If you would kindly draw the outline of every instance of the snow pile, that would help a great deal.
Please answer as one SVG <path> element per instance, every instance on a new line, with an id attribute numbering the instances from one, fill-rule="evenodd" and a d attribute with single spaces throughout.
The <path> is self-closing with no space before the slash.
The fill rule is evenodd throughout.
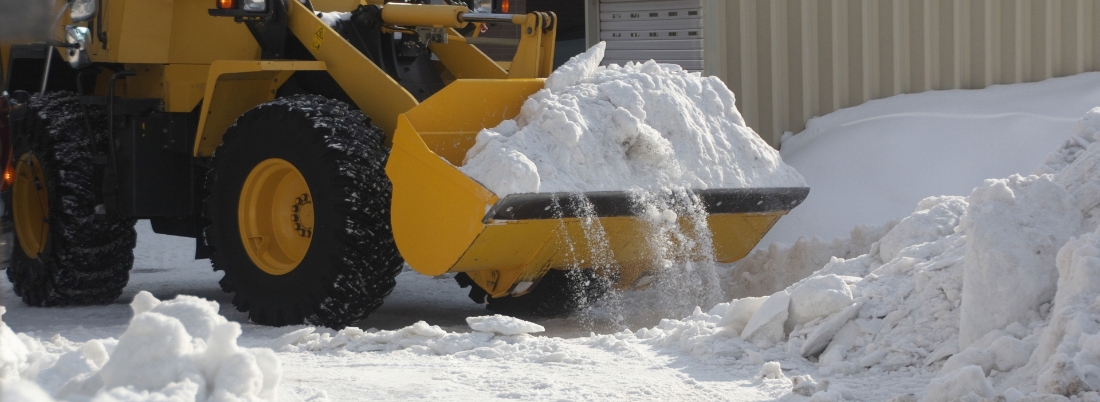
<path id="1" fill-rule="evenodd" d="M 119 339 L 102 339 L 76 344 L 57 336 L 45 343 L 13 332 L 0 321 L 0 400 L 87 400 L 93 398 L 98 401 L 174 400 L 187 401 L 274 400 L 281 372 L 279 361 L 271 349 L 243 349 L 236 344 L 242 327 L 218 315 L 218 303 L 191 296 L 181 296 L 169 301 L 160 301 L 147 292 L 140 292 L 131 304 L 134 314 L 129 326 Z"/>
<path id="2" fill-rule="evenodd" d="M 566 350 L 564 341 L 557 338 L 536 337 L 528 334 L 544 331 L 543 326 L 511 317 L 495 315 L 479 317 L 468 317 L 467 321 L 474 332 L 464 333 L 449 332 L 438 326 L 421 321 L 407 327 L 396 330 L 364 330 L 354 327 L 349 327 L 334 333 L 326 330 L 309 327 L 291 332 L 273 341 L 271 346 L 281 352 L 318 352 L 336 350 L 363 352 L 403 353 L 430 356 L 451 356 L 467 358 L 518 360 L 537 363 L 554 362 L 578 364 L 591 362 Z"/>
<path id="3" fill-rule="evenodd" d="M 931 197 L 919 202 L 915 212 L 896 224 L 863 255 L 849 259 L 835 258 L 814 274 L 769 296 L 736 299 L 682 320 L 665 320 L 655 328 L 639 330 L 636 337 L 658 345 L 675 346 L 708 361 L 801 356 L 816 362 L 819 376 L 876 372 L 939 373 L 923 395 L 929 401 L 1002 396 L 1008 401 L 1030 394 L 1100 398 L 1100 345 L 1100 141 L 1100 106 L 1089 112 L 1074 129 L 1073 137 L 1040 168 L 1041 175 L 1019 176 L 986 181 L 967 197 Z"/>
<path id="4" fill-rule="evenodd" d="M 734 95 L 719 79 L 685 71 L 676 66 L 654 63 L 600 66 L 605 45 L 600 43 L 563 65 L 548 78 L 545 87 L 527 100 L 516 118 L 480 132 L 460 169 L 500 196 L 515 193 L 613 191 L 632 189 L 782 187 L 805 186 L 802 176 L 781 161 L 778 153 L 747 126 L 736 108 Z"/>
<path id="5" fill-rule="evenodd" d="M 807 277 L 835 258 L 850 259 L 864 254 L 896 225 L 898 221 L 892 221 L 882 226 L 874 227 L 858 225 L 851 230 L 849 237 L 826 241 L 816 236 L 812 238 L 799 238 L 791 247 L 773 243 L 765 249 L 757 249 L 742 259 L 719 270 L 726 295 L 736 298 L 766 296 L 783 289 L 795 282 Z"/>

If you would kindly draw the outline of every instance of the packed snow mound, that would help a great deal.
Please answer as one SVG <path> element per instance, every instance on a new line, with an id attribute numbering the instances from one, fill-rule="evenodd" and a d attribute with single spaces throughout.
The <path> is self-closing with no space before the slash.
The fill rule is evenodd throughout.
<path id="1" fill-rule="evenodd" d="M 498 316 L 471 317 L 471 327 L 476 331 L 465 333 L 449 332 L 438 326 L 422 321 L 398 330 L 363 330 L 352 326 L 336 332 L 309 327 L 290 332 L 273 341 L 271 346 L 281 352 L 318 352 L 341 350 L 350 352 L 403 353 L 428 356 L 452 356 L 463 358 L 514 360 L 537 363 L 551 362 L 577 364 L 591 364 L 590 360 L 584 358 L 582 354 L 571 352 L 564 341 L 558 338 L 534 337 L 526 332 L 540 332 L 544 329 L 536 324 L 513 318 Z"/>
<path id="2" fill-rule="evenodd" d="M 638 330 L 635 338 L 658 345 L 679 347 L 699 359 L 720 362 L 743 359 L 792 361 L 790 356 L 800 356 L 817 365 L 818 376 L 826 377 L 864 372 L 899 372 L 937 376 L 920 396 L 927 401 L 992 398 L 1015 400 L 1027 396 L 1037 400 L 1100 399 L 1100 183 L 1100 106 L 1082 118 L 1070 139 L 1038 169 L 1041 174 L 988 180 L 966 197 L 930 197 L 920 202 L 914 213 L 900 221 L 860 256 L 848 259 L 834 258 L 815 273 L 767 297 L 737 299 L 681 320 L 664 320 L 657 327 Z M 916 400 L 916 396 L 901 395 L 899 400 Z"/>
<path id="3" fill-rule="evenodd" d="M 172 300 L 161 301 L 144 291 L 139 293 L 131 304 L 134 314 L 129 326 L 119 339 L 101 339 L 78 344 L 57 336 L 45 342 L 20 334 L 16 335 L 0 320 L 0 395 L 2 400 L 23 400 L 46 401 L 53 400 L 138 401 L 151 400 L 190 401 L 274 401 L 281 373 L 280 364 L 272 349 L 262 348 L 241 348 L 236 344 L 242 327 L 218 315 L 218 303 L 191 296 L 179 296 Z"/>
<path id="4" fill-rule="evenodd" d="M 694 188 L 797 187 L 806 185 L 801 175 L 782 161 L 778 153 L 749 128 L 736 108 L 734 95 L 719 79 L 685 71 L 678 66 L 654 63 L 600 66 L 605 45 L 601 43 L 572 59 L 549 76 L 545 88 L 528 98 L 517 117 L 480 132 L 460 169 L 499 196 L 517 193 L 615 191 L 634 189 Z"/>
<path id="5" fill-rule="evenodd" d="M 497 314 L 492 316 L 472 317 L 465 318 L 468 324 L 475 331 L 494 333 L 504 335 L 516 335 L 542 332 L 546 330 L 543 326 L 527 321 L 512 317 Z"/>

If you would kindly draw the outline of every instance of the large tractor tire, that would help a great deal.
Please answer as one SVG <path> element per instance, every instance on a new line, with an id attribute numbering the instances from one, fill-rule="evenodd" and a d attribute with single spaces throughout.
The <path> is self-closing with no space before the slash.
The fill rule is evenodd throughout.
<path id="1" fill-rule="evenodd" d="M 506 315 L 519 316 L 552 317 L 565 315 L 583 310 L 605 296 L 611 289 L 611 282 L 599 275 L 593 269 L 555 270 L 551 269 L 530 292 L 519 296 L 510 296 L 495 298 L 490 296 L 464 273 L 457 274 L 455 278 L 461 287 L 471 287 L 469 294 L 470 299 L 480 304 L 486 304 L 487 310 Z"/>
<path id="2" fill-rule="evenodd" d="M 72 93 L 52 93 L 32 98 L 26 118 L 12 124 L 14 177 L 11 192 L 11 215 L 15 228 L 15 243 L 7 276 L 14 286 L 15 293 L 30 306 L 54 306 L 100 304 L 112 302 L 121 294 L 128 281 L 134 259 L 133 252 L 136 243 L 135 220 L 96 214 L 97 177 L 91 149 L 107 146 L 105 117 L 95 108 L 82 108 Z"/>
<path id="3" fill-rule="evenodd" d="M 379 307 L 394 287 L 403 262 L 393 241 L 389 209 L 392 188 L 384 170 L 388 154 L 382 133 L 365 115 L 342 102 L 312 95 L 295 95 L 263 104 L 243 114 L 225 135 L 213 158 L 205 210 L 211 222 L 206 234 L 215 251 L 212 257 L 213 269 L 226 272 L 221 284 L 225 291 L 234 293 L 233 304 L 255 323 L 278 326 L 308 323 L 339 329 L 363 319 Z"/>

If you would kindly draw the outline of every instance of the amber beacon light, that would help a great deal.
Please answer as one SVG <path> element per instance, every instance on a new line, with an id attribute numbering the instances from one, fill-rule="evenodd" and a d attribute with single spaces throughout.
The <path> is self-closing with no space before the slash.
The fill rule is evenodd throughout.
<path id="1" fill-rule="evenodd" d="M 236 1 L 234 0 L 217 0 L 217 7 L 220 9 L 232 9 L 236 7 Z"/>

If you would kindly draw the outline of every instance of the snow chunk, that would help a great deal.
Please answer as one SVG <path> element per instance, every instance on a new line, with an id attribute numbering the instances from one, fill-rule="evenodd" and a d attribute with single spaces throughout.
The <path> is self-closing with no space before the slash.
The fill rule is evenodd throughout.
<path id="1" fill-rule="evenodd" d="M 826 275 L 810 278 L 793 287 L 790 291 L 790 305 L 789 314 L 785 323 L 785 330 L 789 333 L 795 326 L 807 323 L 815 319 L 829 316 L 842 310 L 853 303 L 853 298 L 851 292 L 843 279 L 836 275 Z"/>
<path id="2" fill-rule="evenodd" d="M 883 261 L 891 261 L 904 249 L 911 246 L 935 240 L 953 233 L 967 207 L 967 203 L 963 197 L 930 197 L 921 201 L 916 211 L 911 215 L 903 219 L 879 241 L 879 258 Z"/>
<path id="3" fill-rule="evenodd" d="M 953 401 L 973 394 L 980 397 L 991 398 L 995 395 L 995 391 L 984 374 L 983 369 L 979 366 L 973 365 L 960 368 L 942 377 L 934 379 L 930 384 L 924 401 Z"/>
<path id="4" fill-rule="evenodd" d="M 328 27 L 336 28 L 337 23 L 350 20 L 352 16 L 352 12 L 318 12 L 318 16 Z"/>
<path id="5" fill-rule="evenodd" d="M 958 229 L 966 233 L 967 239 L 959 333 L 960 347 L 965 348 L 989 331 L 1003 328 L 1014 322 L 1029 323 L 1039 318 L 1039 307 L 1054 298 L 1058 279 L 1055 260 L 1058 249 L 1072 236 L 1080 231 L 1082 214 L 1072 201 L 1064 186 L 1053 181 L 1050 175 L 1023 177 L 1015 175 L 1007 179 L 987 181 L 970 195 L 970 203 Z"/>
<path id="6" fill-rule="evenodd" d="M 725 328 L 738 334 L 743 331 L 753 315 L 754 315 L 768 298 L 766 297 L 749 297 L 732 301 L 723 314 L 721 320 L 716 324 L 718 327 Z"/>
<path id="7" fill-rule="evenodd" d="M 0 386 L 10 381 L 19 380 L 21 372 L 27 368 L 27 361 L 29 351 L 27 347 L 11 329 L 2 321 L 2 317 L 6 312 L 6 308 L 0 305 Z"/>
<path id="8" fill-rule="evenodd" d="M 505 335 L 514 335 L 527 334 L 546 331 L 543 326 L 527 321 L 512 317 L 497 314 L 492 316 L 470 317 L 466 318 L 467 323 L 473 330 L 483 332 L 490 332 Z"/>
<path id="9" fill-rule="evenodd" d="M 856 317 L 862 307 L 865 300 L 861 299 L 843 310 L 827 319 L 813 332 L 808 336 L 806 341 L 801 347 L 799 353 L 801 356 L 808 357 L 822 352 L 827 348 L 836 334 L 848 323 Z"/>
<path id="10" fill-rule="evenodd" d="M 764 364 L 758 374 L 758 377 L 769 379 L 781 379 L 785 380 L 787 378 L 783 373 L 779 362 L 772 361 Z"/>
<path id="11" fill-rule="evenodd" d="M 809 397 L 822 390 L 822 385 L 818 383 L 809 375 L 791 376 L 792 388 L 792 393 Z M 825 388 L 827 388 L 827 382 L 825 382 Z"/>
<path id="12" fill-rule="evenodd" d="M 1027 363 L 1036 346 L 1035 342 L 1030 342 L 1017 339 L 1011 336 L 1002 336 L 993 342 L 985 351 L 992 355 L 993 361 L 993 368 L 1001 372 L 1007 372 L 1023 366 Z"/>
<path id="13" fill-rule="evenodd" d="M 600 42 L 593 46 L 584 53 L 571 57 L 569 61 L 565 63 L 554 71 L 545 81 L 545 88 L 552 92 L 560 92 L 564 90 L 568 87 L 576 85 L 581 80 L 587 78 L 593 75 L 599 66 L 604 57 L 606 46 L 606 42 Z"/>
<path id="14" fill-rule="evenodd" d="M 958 369 L 969 366 L 978 366 L 982 368 L 984 374 L 988 374 L 993 367 L 993 357 L 988 351 L 972 347 L 950 357 L 941 369 L 941 373 L 949 373 Z"/>
<path id="15" fill-rule="evenodd" d="M 786 336 L 783 325 L 787 318 L 790 301 L 790 295 L 785 291 L 779 291 L 768 298 L 751 317 L 741 335 L 742 339 L 752 342 L 770 346 L 783 340 Z"/>

